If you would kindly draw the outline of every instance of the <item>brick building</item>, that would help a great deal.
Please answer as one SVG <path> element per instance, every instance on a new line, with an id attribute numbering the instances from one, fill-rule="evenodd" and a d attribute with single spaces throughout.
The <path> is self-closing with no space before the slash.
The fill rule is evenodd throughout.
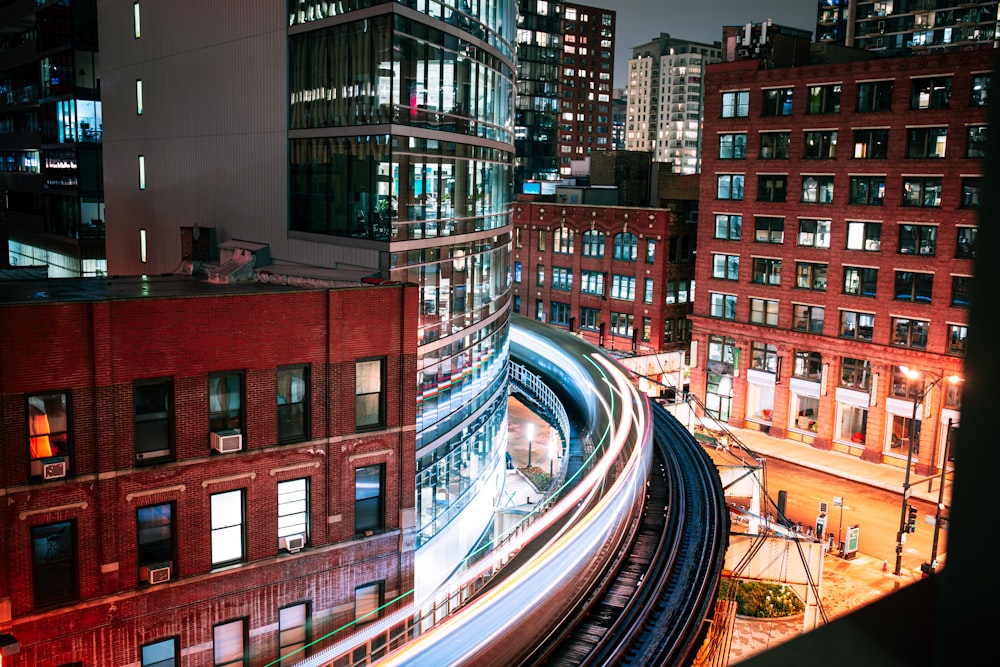
<path id="1" fill-rule="evenodd" d="M 566 205 L 557 202 L 519 201 L 514 206 L 514 311 L 576 332 L 589 341 L 614 352 L 645 354 L 686 349 L 689 338 L 688 318 L 693 290 L 696 225 L 684 202 L 663 202 L 661 208 L 622 206 Z M 696 176 L 676 177 L 697 180 Z"/>
<path id="2" fill-rule="evenodd" d="M 699 208 L 704 225 L 699 226 L 696 271 L 699 287 L 694 303 L 691 390 L 717 418 L 737 427 L 757 428 L 819 448 L 840 450 L 868 461 L 905 466 L 911 431 L 916 437 L 913 450 L 917 473 L 926 474 L 947 463 L 948 424 L 958 424 L 960 389 L 944 379 L 962 371 L 986 132 L 993 50 L 764 70 L 753 61 L 718 64 L 708 67 L 705 122 L 706 147 Z"/>
<path id="3" fill-rule="evenodd" d="M 303 289 L 255 281 L 216 285 L 187 275 L 97 280 L 77 279 L 8 282 L 0 299 L 0 424 L 0 554 L 0 628 L 20 641 L 20 653 L 2 660 L 5 665 L 161 665 L 184 665 L 266 664 L 413 590 L 415 401 L 418 289 L 413 284 Z"/>

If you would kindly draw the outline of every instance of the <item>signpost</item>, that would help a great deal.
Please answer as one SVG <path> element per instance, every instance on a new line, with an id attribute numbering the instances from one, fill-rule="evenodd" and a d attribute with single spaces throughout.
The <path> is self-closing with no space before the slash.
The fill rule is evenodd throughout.
<path id="1" fill-rule="evenodd" d="M 847 529 L 843 559 L 853 559 L 858 549 L 860 526 L 858 525 L 852 525 Z"/>
<path id="2" fill-rule="evenodd" d="M 836 495 L 833 499 L 833 506 L 840 508 L 839 517 L 839 522 L 837 536 L 837 541 L 838 545 L 842 544 L 841 540 L 842 532 L 843 508 L 843 498 Z"/>

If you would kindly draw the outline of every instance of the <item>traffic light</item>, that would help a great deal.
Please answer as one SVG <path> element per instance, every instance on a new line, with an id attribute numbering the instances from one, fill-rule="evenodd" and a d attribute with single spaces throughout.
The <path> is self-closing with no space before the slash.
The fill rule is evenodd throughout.
<path id="1" fill-rule="evenodd" d="M 907 532 L 911 533 L 915 532 L 916 526 L 917 515 L 918 511 L 916 507 L 911 504 L 907 506 Z"/>

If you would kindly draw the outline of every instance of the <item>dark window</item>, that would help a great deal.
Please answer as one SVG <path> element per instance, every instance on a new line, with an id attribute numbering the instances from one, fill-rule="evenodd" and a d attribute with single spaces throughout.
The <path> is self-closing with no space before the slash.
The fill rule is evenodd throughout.
<path id="1" fill-rule="evenodd" d="M 594 230 L 589 230 L 583 234 L 583 257 L 604 257 L 604 252 L 605 237 L 602 232 Z"/>
<path id="2" fill-rule="evenodd" d="M 730 214 L 717 214 L 715 217 L 715 229 L 714 238 L 728 240 L 741 240 L 741 230 L 742 216 Z"/>
<path id="3" fill-rule="evenodd" d="M 802 177 L 802 182 L 801 201 L 805 203 L 832 203 L 833 199 L 834 176 L 815 176 L 809 175 Z"/>
<path id="4" fill-rule="evenodd" d="M 569 322 L 571 314 L 571 305 L 567 303 L 553 302 L 550 305 L 550 323 L 556 325 L 565 326 L 569 326 Z"/>
<path id="5" fill-rule="evenodd" d="M 755 341 L 751 343 L 751 355 L 750 368 L 764 372 L 775 373 L 777 369 L 777 350 L 776 345 Z"/>
<path id="6" fill-rule="evenodd" d="M 837 113 L 840 109 L 841 84 L 826 84 L 808 87 L 808 101 L 807 114 L 814 114 Z"/>
<path id="7" fill-rule="evenodd" d="M 961 206 L 964 208 L 979 208 L 980 204 L 980 195 L 982 179 L 979 177 L 964 177 L 962 180 L 962 199 Z"/>
<path id="8" fill-rule="evenodd" d="M 806 247 L 828 248 L 830 243 L 830 236 L 831 220 L 799 219 L 799 228 L 798 245 Z"/>
<path id="9" fill-rule="evenodd" d="M 744 178 L 743 174 L 722 174 L 717 176 L 717 198 L 727 200 L 743 200 Z"/>
<path id="10" fill-rule="evenodd" d="M 944 158 L 946 151 L 947 127 L 931 127 L 907 128 L 907 158 Z"/>
<path id="11" fill-rule="evenodd" d="M 636 261 L 637 255 L 638 237 L 634 234 L 627 232 L 622 232 L 615 235 L 614 240 L 614 250 L 613 259 L 625 261 Z"/>
<path id="12" fill-rule="evenodd" d="M 133 385 L 134 426 L 134 445 L 136 459 L 140 461 L 169 457 L 173 454 L 173 385 L 170 379 L 136 381 Z"/>
<path id="13" fill-rule="evenodd" d="M 920 320 L 916 320 L 905 318 L 893 318 L 892 324 L 893 328 L 893 332 L 892 345 L 917 349 L 926 349 L 929 326 L 929 322 Z"/>
<path id="14" fill-rule="evenodd" d="M 278 442 L 296 442 L 308 439 L 308 396 L 309 378 L 308 367 L 303 366 L 278 367 L 276 377 L 276 389 L 278 436 Z"/>
<path id="15" fill-rule="evenodd" d="M 761 201 L 782 202 L 786 201 L 787 181 L 787 175 L 762 175 L 758 177 L 757 201 Z"/>
<path id="16" fill-rule="evenodd" d="M 171 567 L 174 560 L 174 531 L 173 524 L 174 508 L 172 502 L 156 505 L 138 508 L 136 517 L 137 555 L 140 581 L 148 582 L 148 570 Z"/>
<path id="17" fill-rule="evenodd" d="M 880 206 L 884 204 L 885 186 L 885 176 L 850 176 L 850 204 L 861 205 L 873 205 Z"/>
<path id="18" fill-rule="evenodd" d="M 180 663 L 179 660 L 179 640 L 178 636 L 145 645 L 141 647 L 141 667 L 178 667 Z"/>
<path id="19" fill-rule="evenodd" d="M 580 312 L 580 320 L 579 325 L 581 329 L 598 330 L 601 321 L 600 310 L 586 307 L 581 307 Z"/>
<path id="20" fill-rule="evenodd" d="M 933 280 L 933 274 L 907 271 L 896 271 L 894 296 L 896 300 L 930 303 L 932 294 Z"/>
<path id="21" fill-rule="evenodd" d="M 722 94 L 722 110 L 721 114 L 723 118 L 740 117 L 744 117 L 748 116 L 749 95 L 749 91 L 739 91 L 737 92 L 727 92 Z"/>
<path id="22" fill-rule="evenodd" d="M 827 264 L 812 263 L 806 262 L 796 262 L 796 287 L 806 289 L 820 291 L 825 291 L 827 279 Z"/>
<path id="23" fill-rule="evenodd" d="M 356 407 L 355 416 L 356 428 L 361 429 L 378 428 L 384 426 L 385 396 L 385 359 L 359 360 L 355 364 L 355 403 Z"/>
<path id="24" fill-rule="evenodd" d="M 992 74 L 979 74 L 972 77 L 972 90 L 970 102 L 970 106 L 988 106 L 991 86 Z"/>
<path id="25" fill-rule="evenodd" d="M 899 230 L 899 245 L 898 252 L 904 254 L 916 254 L 928 256 L 934 256 L 936 252 L 936 246 L 938 227 L 934 225 L 901 224 Z"/>
<path id="26" fill-rule="evenodd" d="M 793 88 L 764 89 L 762 96 L 762 116 L 786 116 L 791 115 L 792 111 Z"/>
<path id="27" fill-rule="evenodd" d="M 866 360 L 847 357 L 842 357 L 841 364 L 841 372 L 840 385 L 845 387 L 868 391 L 870 388 L 871 370 L 870 362 Z"/>
<path id="28" fill-rule="evenodd" d="M 760 159 L 764 160 L 773 159 L 787 159 L 789 155 L 789 146 L 790 132 L 765 132 L 760 134 Z"/>
<path id="29" fill-rule="evenodd" d="M 968 308 L 970 303 L 972 284 L 972 276 L 952 276 L 952 287 L 951 306 Z"/>
<path id="30" fill-rule="evenodd" d="M 30 472 L 33 477 L 49 478 L 64 477 L 69 469 L 70 440 L 69 436 L 70 430 L 69 394 L 64 392 L 45 393 L 27 397 L 27 429 Z"/>
<path id="31" fill-rule="evenodd" d="M 887 156 L 887 150 L 889 130 L 885 129 L 860 129 L 854 131 L 854 141 L 853 158 L 858 159 L 885 159 Z"/>
<path id="32" fill-rule="evenodd" d="M 34 598 L 34 607 L 41 608 L 73 600 L 77 597 L 76 577 L 75 534 L 75 521 L 68 521 L 31 527 L 32 551 L 32 574 Z"/>
<path id="33" fill-rule="evenodd" d="M 833 159 L 836 157 L 837 131 L 833 130 L 824 130 L 820 131 L 806 131 L 804 135 L 804 150 L 803 157 L 806 159 Z"/>
<path id="34" fill-rule="evenodd" d="M 556 290 L 567 291 L 572 290 L 572 269 L 565 267 L 552 267 L 552 289 Z"/>
<path id="35" fill-rule="evenodd" d="M 891 110 L 894 81 L 884 81 L 858 83 L 857 112 L 868 112 L 889 111 Z"/>
<path id="36" fill-rule="evenodd" d="M 840 336 L 842 337 L 868 341 L 872 340 L 874 325 L 874 314 L 854 312 L 855 311 L 841 311 Z"/>
<path id="37" fill-rule="evenodd" d="M 957 234 L 956 258 L 971 259 L 975 259 L 975 244 L 977 233 L 977 227 L 957 227 Z"/>
<path id="38" fill-rule="evenodd" d="M 947 108 L 949 104 L 951 91 L 951 76 L 938 76 L 913 79 L 911 93 L 911 109 Z"/>
<path id="39" fill-rule="evenodd" d="M 937 207 L 941 206 L 942 179 L 934 177 L 904 177 L 903 184 L 903 206 L 912 207 Z"/>
<path id="40" fill-rule="evenodd" d="M 746 156 L 746 133 L 726 133 L 719 135 L 719 159 L 744 159 Z"/>
<path id="41" fill-rule="evenodd" d="M 792 328 L 796 330 L 819 334 L 822 334 L 825 317 L 825 308 L 819 306 L 798 304 L 793 304 L 793 315 Z"/>
<path id="42" fill-rule="evenodd" d="M 972 125 L 967 128 L 967 142 L 966 157 L 971 158 L 985 158 L 986 152 L 988 125 Z"/>
<path id="43" fill-rule="evenodd" d="M 820 381 L 822 373 L 822 358 L 819 352 L 796 350 L 795 355 L 793 372 L 793 376 L 804 379 L 814 381 Z"/>
<path id="44" fill-rule="evenodd" d="M 779 244 L 783 243 L 784 222 L 784 218 L 776 217 L 755 217 L 755 243 L 764 243 Z"/>
<path id="45" fill-rule="evenodd" d="M 878 268 L 868 268 L 845 266 L 844 271 L 844 279 L 843 290 L 845 294 L 872 297 L 876 297 Z"/>
<path id="46" fill-rule="evenodd" d="M 872 252 L 876 252 L 880 250 L 880 244 L 882 223 L 867 222 L 847 221 L 847 237 L 846 248 L 850 250 L 859 250 Z"/>
<path id="47" fill-rule="evenodd" d="M 378 531 L 383 529 L 383 466 L 380 464 L 360 467 L 355 470 L 355 533 L 361 533 L 368 531 Z"/>
<path id="48" fill-rule="evenodd" d="M 752 282 L 760 284 L 780 285 L 781 275 L 781 259 L 764 258 L 754 257 L 753 261 Z"/>
<path id="49" fill-rule="evenodd" d="M 218 432 L 234 430 L 241 431 L 243 422 L 242 409 L 243 388 L 242 384 L 243 376 L 241 372 L 212 373 L 208 379 L 209 409 L 209 431 Z"/>

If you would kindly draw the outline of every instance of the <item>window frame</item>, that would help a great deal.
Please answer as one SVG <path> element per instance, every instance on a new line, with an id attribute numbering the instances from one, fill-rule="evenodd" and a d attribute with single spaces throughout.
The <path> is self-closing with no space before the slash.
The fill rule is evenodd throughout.
<path id="1" fill-rule="evenodd" d="M 942 177 L 920 176 L 903 176 L 903 196 L 901 206 L 913 208 L 940 208 L 943 194 L 943 181 Z M 928 203 L 928 193 L 936 192 L 936 199 L 930 201 L 934 203 Z"/>
<path id="2" fill-rule="evenodd" d="M 929 335 L 930 321 L 917 318 L 903 317 L 893 317 L 891 321 L 891 334 L 890 346 L 903 347 L 910 349 L 926 350 Z M 906 330 L 905 335 L 901 335 L 904 324 Z"/>
<path id="3" fill-rule="evenodd" d="M 787 198 L 788 174 L 759 174 L 757 181 L 757 201 L 772 202 L 785 202 Z"/>
<path id="4" fill-rule="evenodd" d="M 948 323 L 948 335 L 946 347 L 946 354 L 957 356 L 965 356 L 967 347 L 968 329 L 968 325 L 962 324 Z"/>
<path id="5" fill-rule="evenodd" d="M 796 288 L 813 291 L 826 291 L 827 287 L 829 268 L 828 263 L 820 262 L 808 262 L 796 261 L 796 280 L 795 284 Z"/>
<path id="6" fill-rule="evenodd" d="M 889 128 L 861 128 L 853 130 L 853 150 L 851 154 L 852 159 L 863 160 L 878 160 L 887 158 L 889 138 Z"/>
<path id="7" fill-rule="evenodd" d="M 749 90 L 742 90 L 738 91 L 728 91 L 722 92 L 722 102 L 720 112 L 720 118 L 741 118 L 748 117 L 749 113 Z"/>
<path id="8" fill-rule="evenodd" d="M 960 259 L 975 259 L 975 250 L 978 227 L 974 226 L 965 226 L 959 225 L 957 228 L 956 241 L 955 258 Z"/>
<path id="9" fill-rule="evenodd" d="M 780 160 L 789 158 L 790 140 L 790 131 L 768 131 L 760 133 L 759 151 L 758 155 L 760 160 Z"/>
<path id="10" fill-rule="evenodd" d="M 740 241 L 742 234 L 742 214 L 715 214 L 715 218 L 714 239 L 723 240 Z M 720 237 L 720 230 L 724 235 Z"/>
<path id="11" fill-rule="evenodd" d="M 244 432 L 246 395 L 245 390 L 245 375 L 243 371 L 225 371 L 209 373 L 207 382 L 208 394 L 208 415 L 209 433 L 215 433 L 234 431 L 240 433 Z M 227 404 L 233 393 L 232 385 L 235 381 L 237 385 L 235 393 L 238 403 L 234 410 Z M 217 401 L 218 405 L 213 410 L 213 401 Z M 220 393 L 224 384 L 226 389 Z M 222 398 L 226 398 L 223 406 Z"/>
<path id="12" fill-rule="evenodd" d="M 849 180 L 849 204 L 867 206 L 884 206 L 886 178 L 884 175 L 850 175 Z"/>
<path id="13" fill-rule="evenodd" d="M 361 432 L 381 429 L 385 427 L 386 412 L 387 374 L 387 360 L 385 356 L 356 359 L 354 364 L 355 378 L 355 416 L 354 423 L 356 431 Z M 368 370 L 362 375 L 362 371 L 368 368 L 372 364 L 377 364 L 378 386 L 373 388 L 370 383 L 374 382 L 373 370 Z M 376 409 L 375 414 L 371 416 L 372 408 Z M 376 404 L 371 406 L 373 399 Z"/>
<path id="14" fill-rule="evenodd" d="M 802 174 L 801 203 L 824 204 L 833 204 L 834 188 L 835 181 L 834 176 L 829 175 Z M 806 193 L 815 188 L 815 197 L 809 198 Z M 815 187 L 809 184 L 810 180 L 815 181 Z"/>
<path id="15" fill-rule="evenodd" d="M 828 160 L 836 158 L 836 149 L 838 137 L 838 130 L 803 130 L 803 159 L 808 160 Z"/>
<path id="16" fill-rule="evenodd" d="M 962 176 L 961 183 L 962 190 L 961 195 L 960 208 L 971 209 L 979 209 L 982 192 L 983 178 L 979 176 Z"/>
<path id="17" fill-rule="evenodd" d="M 382 616 L 382 608 L 385 604 L 384 597 L 384 581 L 371 582 L 355 587 L 354 621 L 356 626 L 360 626 L 377 620 Z M 362 605 L 361 601 L 373 597 L 371 593 L 374 593 L 375 603 L 373 608 L 369 608 L 371 605 Z M 359 591 L 365 592 L 364 596 L 359 595 Z"/>
<path id="18" fill-rule="evenodd" d="M 781 245 L 784 241 L 784 228 L 785 218 L 778 216 L 754 216 L 754 243 L 771 244 Z"/>
<path id="19" fill-rule="evenodd" d="M 140 667 L 179 667 L 180 649 L 179 636 L 174 636 L 143 644 L 140 648 Z M 147 649 L 157 650 L 157 648 L 169 643 L 171 655 L 167 659 L 161 658 L 152 661 L 147 661 L 145 654 Z"/>
<path id="20" fill-rule="evenodd" d="M 934 75 L 926 76 L 912 77 L 911 82 L 910 109 L 915 110 L 940 109 L 949 107 L 952 87 L 952 75 Z M 921 101 L 926 94 L 926 102 Z M 923 83 L 930 84 L 923 87 Z"/>
<path id="21" fill-rule="evenodd" d="M 807 87 L 807 92 L 806 115 L 814 115 L 839 113 L 842 90 L 842 83 L 826 83 L 824 84 L 815 84 Z"/>
<path id="22" fill-rule="evenodd" d="M 762 93 L 761 117 L 773 117 L 788 116 L 792 115 L 794 98 L 794 87 L 763 88 Z"/>
<path id="23" fill-rule="evenodd" d="M 822 376 L 822 354 L 817 351 L 794 349 L 792 377 L 803 379 L 808 381 L 819 382 Z"/>
<path id="24" fill-rule="evenodd" d="M 765 285 L 780 286 L 781 280 L 782 258 L 760 257 L 752 256 L 751 279 L 751 283 Z"/>
<path id="25" fill-rule="evenodd" d="M 246 561 L 247 535 L 246 488 L 240 488 L 218 492 L 210 495 L 210 509 L 211 567 L 215 568 L 224 567 Z M 221 515 L 224 511 L 233 509 L 229 507 L 223 507 L 223 503 L 229 503 L 238 499 L 239 520 L 234 523 L 223 523 L 232 519 Z M 231 543 L 234 532 L 238 535 L 240 547 L 238 556 L 229 557 L 230 548 L 223 550 L 225 543 Z M 220 498 L 218 507 L 216 503 L 216 498 Z M 216 515 L 217 510 L 220 515 Z"/>
<path id="26" fill-rule="evenodd" d="M 53 459 L 62 459 L 66 465 L 67 475 L 71 469 L 73 420 L 72 415 L 72 393 L 66 390 L 57 390 L 30 394 L 25 397 L 25 443 L 30 475 L 35 480 L 41 479 L 45 463 Z M 37 414 L 33 415 L 33 409 Z"/>
<path id="27" fill-rule="evenodd" d="M 750 346 L 750 357 L 749 368 L 762 372 L 777 374 L 778 364 L 777 345 L 761 341 L 751 341 Z"/>
<path id="28" fill-rule="evenodd" d="M 847 295 L 876 298 L 877 294 L 878 268 L 870 267 L 861 267 L 845 265 L 843 273 L 843 293 Z"/>
<path id="29" fill-rule="evenodd" d="M 719 200 L 730 201 L 741 201 L 744 199 L 745 187 L 745 174 L 717 174 L 716 198 Z"/>
<path id="30" fill-rule="evenodd" d="M 801 247 L 810 247 L 824 249 L 830 247 L 830 236 L 832 224 L 832 220 L 828 219 L 804 218 L 799 218 L 799 228 L 797 240 L 797 245 Z M 811 225 L 811 230 L 807 229 Z"/>
<path id="31" fill-rule="evenodd" d="M 749 323 L 771 327 L 777 327 L 780 313 L 780 304 L 779 300 L 750 297 L 750 312 Z"/>
<path id="32" fill-rule="evenodd" d="M 303 601 L 282 606 L 278 611 L 278 651 L 281 665 L 291 665 L 300 661 L 309 654 L 306 648 L 311 643 L 312 629 L 312 601 Z M 304 611 L 303 617 L 304 621 L 301 625 L 296 624 L 283 627 L 283 612 L 300 609 Z M 286 663 L 284 657 L 289 655 L 295 656 Z M 287 637 L 291 632 L 295 637 Z"/>
<path id="33" fill-rule="evenodd" d="M 822 335 L 825 321 L 825 307 L 816 305 L 792 303 L 793 312 L 792 325 L 792 330 Z"/>
<path id="34" fill-rule="evenodd" d="M 739 274 L 740 254 L 735 254 L 713 253 L 712 258 L 712 277 L 716 279 L 735 281 L 739 281 Z"/>
<path id="35" fill-rule="evenodd" d="M 887 80 L 858 82 L 857 87 L 857 98 L 856 111 L 860 113 L 885 112 L 892 110 L 892 99 L 894 91 L 894 79 Z M 863 100 L 869 100 L 866 105 Z M 887 91 L 885 84 L 888 84 Z"/>
<path id="36" fill-rule="evenodd" d="M 638 239 L 637 235 L 627 231 L 616 233 L 614 239 L 613 261 L 622 261 L 635 262 L 637 258 Z"/>
<path id="37" fill-rule="evenodd" d="M 718 160 L 741 160 L 746 158 L 746 148 L 747 132 L 723 132 L 718 135 Z"/>
<path id="38" fill-rule="evenodd" d="M 869 392 L 871 387 L 872 369 L 870 360 L 842 356 L 838 386 L 854 389 Z"/>
<path id="39" fill-rule="evenodd" d="M 42 610 L 62 605 L 79 599 L 79 560 L 77 541 L 77 519 L 72 519 L 30 526 L 31 552 L 32 600 L 34 610 Z M 47 560 L 58 555 L 59 559 Z M 59 536 L 59 541 L 55 542 L 53 538 Z M 40 562 L 41 557 L 47 562 Z M 54 551 L 53 544 L 58 545 Z"/>
<path id="40" fill-rule="evenodd" d="M 881 252 L 881 233 L 883 224 L 879 222 L 847 220 L 846 227 L 845 250 L 868 252 Z"/>
<path id="41" fill-rule="evenodd" d="M 983 159 L 986 155 L 988 140 L 988 124 L 973 124 L 966 127 L 966 144 L 965 157 L 973 159 Z"/>
<path id="42" fill-rule="evenodd" d="M 354 467 L 354 485 L 355 491 L 354 506 L 354 531 L 356 535 L 379 532 L 385 529 L 385 467 L 383 463 Z M 373 481 L 377 481 L 376 493 L 372 494 L 365 486 Z M 366 521 L 361 517 L 372 517 Z"/>
<path id="43" fill-rule="evenodd" d="M 959 308 L 969 308 L 971 304 L 972 285 L 973 277 L 965 275 L 952 275 L 952 282 L 950 300 L 949 306 Z"/>
<path id="44" fill-rule="evenodd" d="M 736 320 L 737 295 L 715 292 L 709 292 L 710 300 L 709 316 L 716 319 L 731 320 Z"/>
<path id="45" fill-rule="evenodd" d="M 840 311 L 840 316 L 838 326 L 838 337 L 843 338 L 868 342 L 872 342 L 875 325 L 875 314 L 862 311 L 848 310 L 844 309 Z M 852 326 L 848 327 L 848 320 L 853 320 Z M 865 326 L 865 323 L 870 323 L 870 326 Z"/>
<path id="46" fill-rule="evenodd" d="M 276 529 L 279 548 L 284 538 L 295 535 L 302 535 L 304 542 L 303 546 L 309 546 L 311 533 L 310 528 L 310 477 L 297 478 L 278 481 L 276 485 Z"/>
<path id="47" fill-rule="evenodd" d="M 142 576 L 143 568 L 153 569 L 159 567 L 170 566 L 171 572 L 175 572 L 176 554 L 176 502 L 169 502 L 137 507 L 135 511 L 136 531 L 136 555 L 137 571 L 140 585 L 146 583 Z M 154 539 L 143 540 L 143 530 L 161 532 L 166 530 L 166 537 L 158 536 Z M 165 518 L 161 516 L 150 516 L 148 520 L 144 520 L 142 516 L 144 512 L 153 513 L 164 508 L 167 510 Z M 144 523 L 147 527 L 143 528 Z"/>
<path id="48" fill-rule="evenodd" d="M 972 75 L 969 106 L 976 107 L 982 107 L 989 106 L 990 102 L 989 98 L 993 73 L 987 72 L 985 73 L 977 73 Z"/>
<path id="49" fill-rule="evenodd" d="M 605 253 L 605 234 L 598 230 L 592 229 L 584 232 L 583 238 L 582 257 L 603 258 Z"/>
<path id="50" fill-rule="evenodd" d="M 249 623 L 247 618 L 243 617 L 221 622 L 213 625 L 212 634 L 213 667 L 232 667 L 238 665 L 245 667 L 249 664 L 249 657 L 248 655 L 250 643 L 249 638 Z M 240 637 L 241 641 L 240 648 L 240 657 L 236 658 L 232 658 L 224 655 L 220 657 L 219 652 L 219 635 L 220 629 L 235 625 L 239 624 Z"/>
<path id="51" fill-rule="evenodd" d="M 310 364 L 295 364 L 276 367 L 276 417 L 277 443 L 282 444 L 307 441 L 310 437 Z M 296 380 L 301 385 L 301 396 L 296 395 Z M 283 375 L 287 375 L 287 389 L 283 390 Z"/>
<path id="52" fill-rule="evenodd" d="M 894 273 L 894 281 L 893 300 L 916 303 L 932 303 L 934 272 L 897 270 Z"/>
<path id="53" fill-rule="evenodd" d="M 898 223 L 898 241 L 897 254 L 931 257 L 935 257 L 939 230 L 939 225 L 911 223 Z"/>

